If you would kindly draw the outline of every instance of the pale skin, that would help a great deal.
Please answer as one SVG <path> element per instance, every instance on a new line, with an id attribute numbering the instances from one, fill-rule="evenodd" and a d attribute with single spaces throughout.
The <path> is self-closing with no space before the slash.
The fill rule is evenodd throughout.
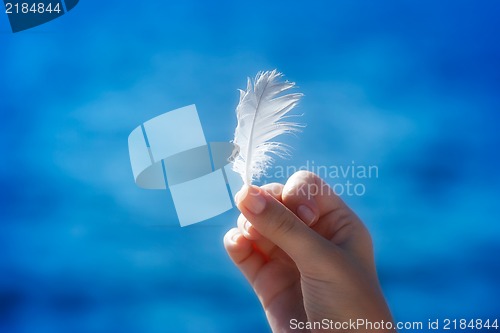
<path id="1" fill-rule="evenodd" d="M 229 230 L 224 238 L 224 245 L 230 257 L 252 286 L 264 309 L 272 332 L 317 332 L 313 330 L 290 329 L 290 320 L 295 319 L 301 322 L 312 322 L 327 319 L 340 322 L 361 318 L 373 321 L 392 321 L 392 317 L 380 288 L 375 266 L 371 237 L 367 229 L 356 215 L 328 186 L 323 180 L 311 172 L 300 171 L 291 176 L 285 185 L 274 183 L 262 187 L 244 186 L 235 199 L 240 212 L 236 228 Z M 337 332 L 334 330 L 318 330 L 318 332 Z M 352 332 L 343 328 L 342 332 Z M 380 330 L 376 332 L 390 332 Z"/>

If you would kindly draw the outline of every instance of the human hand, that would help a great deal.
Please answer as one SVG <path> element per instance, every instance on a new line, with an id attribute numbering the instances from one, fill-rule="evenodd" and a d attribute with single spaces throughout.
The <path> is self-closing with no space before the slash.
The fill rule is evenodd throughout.
<path id="1" fill-rule="evenodd" d="M 224 244 L 229 255 L 251 284 L 263 307 L 273 332 L 328 332 L 336 329 L 297 329 L 294 323 L 309 323 L 329 321 L 338 322 L 361 319 L 373 322 L 392 322 L 392 318 L 380 288 L 375 266 L 371 238 L 363 223 L 331 189 L 323 180 L 311 172 L 300 171 L 291 176 L 285 185 L 274 183 L 260 187 L 244 187 L 236 196 L 237 205 L 241 212 L 237 222 L 238 228 L 230 229 L 224 238 Z M 347 332 L 353 331 L 348 327 L 338 331 Z"/>

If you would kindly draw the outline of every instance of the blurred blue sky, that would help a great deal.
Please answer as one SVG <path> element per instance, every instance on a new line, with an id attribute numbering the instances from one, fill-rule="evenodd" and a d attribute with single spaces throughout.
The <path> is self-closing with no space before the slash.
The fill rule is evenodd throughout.
<path id="1" fill-rule="evenodd" d="M 277 68 L 298 85 L 305 96 L 298 110 L 307 126 L 298 138 L 287 139 L 294 148 L 293 158 L 278 165 L 301 165 L 312 160 L 318 165 L 378 165 L 380 177 L 366 181 L 366 196 L 344 198 L 367 224 L 374 237 L 378 267 L 384 290 L 397 320 L 423 320 L 448 317 L 500 317 L 500 243 L 499 172 L 500 68 L 499 1 L 432 1 L 298 1 L 254 2 L 150 1 L 132 4 L 124 1 L 82 1 L 72 11 L 58 19 L 33 29 L 12 35 L 6 15 L 0 15 L 0 332 L 268 332 L 268 327 L 257 299 L 223 251 L 222 236 L 235 222 L 237 211 L 231 211 L 206 223 L 180 229 L 168 191 L 144 191 L 134 185 L 128 157 L 127 136 L 137 125 L 168 110 L 195 103 L 208 141 L 230 141 L 236 124 L 234 113 L 239 89 L 258 71 Z"/>

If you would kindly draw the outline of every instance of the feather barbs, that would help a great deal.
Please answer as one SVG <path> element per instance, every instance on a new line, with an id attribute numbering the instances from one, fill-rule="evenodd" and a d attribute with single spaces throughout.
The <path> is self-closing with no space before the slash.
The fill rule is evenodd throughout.
<path id="1" fill-rule="evenodd" d="M 287 114 L 296 106 L 303 94 L 297 93 L 282 95 L 282 93 L 294 87 L 296 83 L 280 80 L 284 76 L 275 70 L 258 73 L 253 83 L 248 79 L 246 90 L 240 90 L 240 99 L 236 111 L 238 123 L 233 142 L 239 150 L 233 161 L 233 170 L 240 174 L 245 184 L 249 185 L 264 174 L 273 160 L 272 154 L 281 157 L 287 154 L 287 148 L 284 144 L 273 140 L 278 136 L 282 134 L 297 132 L 302 125 L 284 120 L 291 116 Z"/>

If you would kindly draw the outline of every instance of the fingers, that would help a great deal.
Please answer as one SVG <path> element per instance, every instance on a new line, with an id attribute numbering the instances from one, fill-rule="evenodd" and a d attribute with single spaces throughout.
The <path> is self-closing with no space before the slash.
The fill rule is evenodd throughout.
<path id="1" fill-rule="evenodd" d="M 250 283 L 253 284 L 256 275 L 265 262 L 265 258 L 257 251 L 254 248 L 251 241 L 245 238 L 237 228 L 233 228 L 228 231 L 224 237 L 224 245 L 228 254 L 237 267 L 238 267 Z"/>
<path id="2" fill-rule="evenodd" d="M 242 235 L 249 240 L 256 240 L 262 237 L 259 233 L 246 218 L 244 215 L 240 214 L 237 220 L 237 226 Z"/>
<path id="3" fill-rule="evenodd" d="M 334 192 L 327 183 L 323 181 L 320 177 L 310 172 L 304 171 L 299 171 L 289 178 L 283 189 L 282 197 L 282 201 L 288 208 L 294 212 L 306 223 L 324 237 L 332 241 L 337 245 L 345 245 L 349 242 L 351 243 L 362 236 L 366 233 L 365 227 L 359 219 L 340 198 Z"/>
<path id="4" fill-rule="evenodd" d="M 309 225 L 316 223 L 319 218 L 335 210 L 346 207 L 343 202 L 333 191 L 328 184 L 315 174 L 307 171 L 299 171 L 292 175 L 285 184 L 282 193 L 282 201 L 286 206 L 300 217 L 303 221 Z"/>
<path id="5" fill-rule="evenodd" d="M 243 235 L 248 239 L 253 240 L 261 239 L 261 235 L 259 233 L 245 217 L 244 215 L 240 214 L 237 220 L 237 224 L 238 228 Z M 281 196 L 284 185 L 279 183 L 269 183 L 271 184 L 266 184 L 261 187 L 278 200 L 281 201 Z"/>
<path id="6" fill-rule="evenodd" d="M 262 186 L 260 187 L 266 191 L 279 201 L 281 201 L 283 189 L 284 189 L 284 185 L 279 183 L 270 183 Z"/>
<path id="7" fill-rule="evenodd" d="M 245 186 L 237 195 L 235 199 L 238 207 L 244 216 L 251 222 L 253 226 L 260 234 L 279 247 L 284 251 L 296 262 L 299 269 L 302 264 L 307 266 L 313 256 L 317 257 L 320 255 L 330 255 L 334 247 L 314 231 L 307 226 L 293 213 L 273 196 L 263 189 L 253 186 L 249 187 Z"/>
<path id="8" fill-rule="evenodd" d="M 356 215 L 334 192 L 320 177 L 310 172 L 304 171 L 299 171 L 290 177 L 284 186 L 282 194 L 282 201 L 290 210 L 294 212 L 305 222 L 312 226 L 315 231 L 338 246 L 364 261 L 369 265 L 373 265 L 373 260 L 372 241 L 369 232 L 361 221 Z M 305 207 L 314 213 L 314 218 L 310 218 L 308 214 L 303 207 Z"/>

